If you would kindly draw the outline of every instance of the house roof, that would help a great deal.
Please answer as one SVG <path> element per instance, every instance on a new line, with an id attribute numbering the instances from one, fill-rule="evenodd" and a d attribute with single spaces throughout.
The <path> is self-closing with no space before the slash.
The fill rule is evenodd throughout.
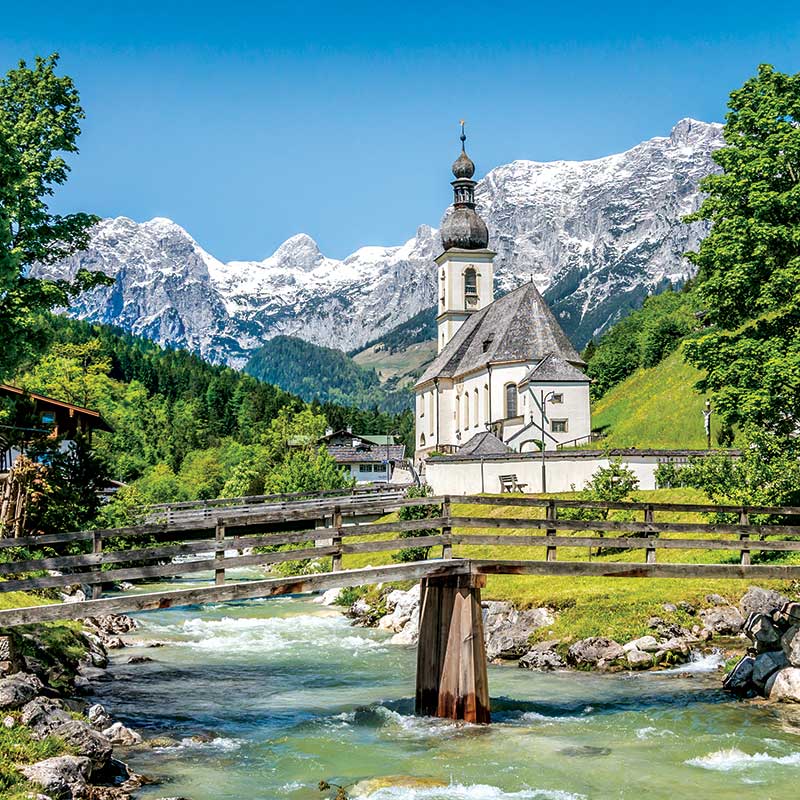
<path id="1" fill-rule="evenodd" d="M 490 455 L 497 455 L 511 452 L 511 448 L 507 446 L 497 437 L 492 433 L 488 431 L 484 431 L 476 434 L 457 450 L 459 454 L 480 457 Z"/>
<path id="2" fill-rule="evenodd" d="M 549 354 L 553 354 L 580 369 L 586 366 L 532 281 L 524 284 L 470 316 L 419 379 L 417 386 L 439 377 L 455 377 L 492 363 L 514 361 L 540 361 Z"/>
<path id="3" fill-rule="evenodd" d="M 580 382 L 589 383 L 590 379 L 577 367 L 555 354 L 551 353 L 546 356 L 528 372 L 519 385 L 522 386 L 530 382 L 540 383 L 559 382 Z"/>
<path id="4" fill-rule="evenodd" d="M 327 449 L 337 463 L 381 463 L 387 460 L 391 462 L 397 462 L 403 459 L 405 451 L 405 445 L 377 445 L 371 444 L 357 447 L 342 445 L 328 445 Z"/>
<path id="5" fill-rule="evenodd" d="M 388 444 L 391 445 L 395 443 L 395 436 L 391 435 L 375 434 L 357 434 L 347 429 L 340 429 L 326 434 L 318 439 L 320 443 L 328 442 L 332 439 L 342 437 L 363 440 L 373 444 L 384 445 Z"/>
<path id="6" fill-rule="evenodd" d="M 82 417 L 94 428 L 105 431 L 113 432 L 112 427 L 103 418 L 99 411 L 79 406 L 68 402 L 62 401 L 33 392 L 27 391 L 21 388 L 2 383 L 0 383 L 0 395 L 10 396 L 15 398 L 26 397 L 30 398 L 38 404 L 69 411 L 71 416 L 76 415 Z"/>

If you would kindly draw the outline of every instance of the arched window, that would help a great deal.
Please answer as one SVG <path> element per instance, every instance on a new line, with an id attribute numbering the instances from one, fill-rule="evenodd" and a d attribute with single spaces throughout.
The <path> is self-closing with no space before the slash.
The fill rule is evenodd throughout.
<path id="1" fill-rule="evenodd" d="M 470 424 L 469 405 L 469 394 L 465 393 L 464 397 L 463 412 L 463 427 L 466 431 L 468 429 Z"/>
<path id="2" fill-rule="evenodd" d="M 505 385 L 506 418 L 516 417 L 518 412 L 517 407 L 518 397 L 517 386 L 513 382 Z"/>
<path id="3" fill-rule="evenodd" d="M 477 277 L 475 269 L 469 266 L 464 272 L 464 292 L 465 296 L 477 296 Z"/>
<path id="4" fill-rule="evenodd" d="M 430 392 L 428 397 L 429 411 L 429 415 L 430 435 L 434 435 L 435 425 L 434 413 L 435 393 L 435 389 Z"/>
<path id="5" fill-rule="evenodd" d="M 426 445 L 426 440 L 425 435 L 426 434 L 422 433 L 420 434 L 420 438 L 419 445 L 420 443 L 420 448 L 424 448 Z"/>
<path id="6" fill-rule="evenodd" d="M 455 423 L 456 430 L 460 430 L 460 397 L 456 395 L 455 402 L 455 413 L 454 415 L 455 419 Z"/>
<path id="7" fill-rule="evenodd" d="M 479 392 L 477 388 L 475 388 L 474 393 L 473 423 L 476 428 L 479 424 Z"/>

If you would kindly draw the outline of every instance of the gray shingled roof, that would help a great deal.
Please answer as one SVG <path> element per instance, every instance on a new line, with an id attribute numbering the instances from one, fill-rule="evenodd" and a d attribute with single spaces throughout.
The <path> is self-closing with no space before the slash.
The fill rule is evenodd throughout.
<path id="1" fill-rule="evenodd" d="M 488 362 L 521 361 L 540 361 L 550 353 L 581 369 L 585 365 L 533 283 L 526 283 L 470 316 L 419 379 L 417 386 L 438 377 L 453 377 L 484 366 Z"/>
<path id="2" fill-rule="evenodd" d="M 458 453 L 464 455 L 480 456 L 495 455 L 511 452 L 511 448 L 507 446 L 497 437 L 492 433 L 488 431 L 484 431 L 476 434 L 461 447 L 459 448 Z"/>
<path id="3" fill-rule="evenodd" d="M 531 381 L 539 383 L 570 381 L 587 383 L 591 380 L 579 369 L 555 354 L 549 354 L 528 372 L 519 385 L 521 386 Z"/>

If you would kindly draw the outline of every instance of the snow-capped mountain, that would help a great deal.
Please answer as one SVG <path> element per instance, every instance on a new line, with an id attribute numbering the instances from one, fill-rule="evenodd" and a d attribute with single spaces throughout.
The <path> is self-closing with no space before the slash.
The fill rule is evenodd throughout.
<path id="1" fill-rule="evenodd" d="M 222 263 L 201 248 L 182 227 L 162 217 L 140 224 L 121 216 L 98 223 L 88 250 L 34 272 L 41 277 L 70 277 L 80 268 L 101 270 L 116 278 L 115 285 L 82 295 L 69 312 L 78 318 L 110 323 L 158 341 L 190 349 L 213 361 L 242 366 L 249 352 L 277 334 L 295 335 L 319 344 L 351 350 L 375 339 L 436 302 L 434 257 L 442 250 L 437 230 L 422 224 L 413 239 L 397 247 L 363 247 L 342 261 L 325 257 L 312 239 L 303 233 L 289 238 L 266 260 Z M 487 223 L 500 286 L 507 290 L 532 277 L 551 303 L 566 330 L 579 346 L 665 282 L 685 280 L 692 268 L 681 253 L 694 248 L 706 230 L 702 224 L 683 225 L 681 218 L 699 206 L 698 180 L 715 169 L 710 153 L 722 144 L 721 126 L 687 119 L 676 124 L 669 137 L 653 138 L 623 153 L 585 162 L 549 162 L 517 161 L 491 170 L 476 188 L 478 208 Z"/>

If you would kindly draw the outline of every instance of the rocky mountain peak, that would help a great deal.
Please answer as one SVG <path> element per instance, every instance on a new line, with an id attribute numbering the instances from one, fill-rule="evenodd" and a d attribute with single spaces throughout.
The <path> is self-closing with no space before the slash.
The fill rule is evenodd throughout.
<path id="1" fill-rule="evenodd" d="M 114 287 L 97 289 L 79 298 L 70 311 L 75 317 L 111 323 L 170 345 L 187 347 L 211 360 L 242 366 L 250 352 L 278 334 L 296 335 L 317 344 L 351 350 L 377 338 L 437 303 L 434 259 L 441 249 L 436 230 L 420 224 L 414 237 L 398 247 L 366 246 L 341 261 L 325 257 L 310 235 L 291 236 L 268 259 L 223 264 L 201 248 L 182 227 L 163 217 L 140 223 L 121 217 L 99 223 L 88 249 L 57 264 L 37 267 L 34 274 L 50 278 L 72 277 L 79 268 L 100 269 L 117 278 Z M 489 229 L 499 286 L 507 291 L 532 277 L 578 349 L 653 291 L 685 280 L 693 270 L 682 254 L 696 247 L 706 230 L 705 223 L 684 224 L 681 219 L 699 206 L 698 181 L 717 168 L 710 154 L 723 143 L 721 126 L 686 118 L 676 124 L 668 136 L 654 137 L 624 152 L 589 161 L 540 162 L 521 160 L 493 168 L 475 188 L 478 208 Z"/>

